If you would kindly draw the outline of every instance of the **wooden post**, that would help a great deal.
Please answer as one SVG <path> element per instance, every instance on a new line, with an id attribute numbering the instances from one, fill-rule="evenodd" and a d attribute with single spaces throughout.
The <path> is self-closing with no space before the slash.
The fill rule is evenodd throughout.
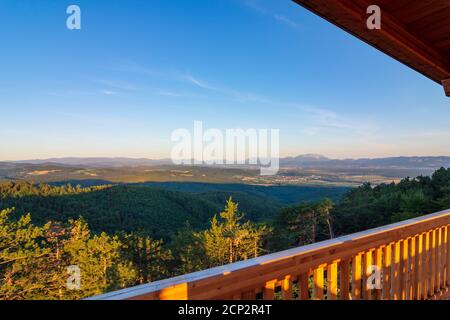
<path id="1" fill-rule="evenodd" d="M 401 280 L 400 276 L 401 268 L 400 264 L 401 250 L 401 243 L 402 242 L 398 241 L 394 244 L 394 265 L 393 286 L 393 300 L 397 300 L 401 299 Z"/>
<path id="2" fill-rule="evenodd" d="M 424 281 L 424 285 L 425 285 L 423 294 L 424 298 L 425 299 L 426 299 L 431 296 L 431 242 L 431 233 L 426 231 L 425 236 L 425 245 L 424 258 L 423 267 Z"/>
<path id="3" fill-rule="evenodd" d="M 302 273 L 299 277 L 298 285 L 300 290 L 300 300 L 308 300 L 309 298 L 309 274 L 305 272 L 306 273 Z"/>
<path id="4" fill-rule="evenodd" d="M 242 295 L 242 299 L 245 300 L 256 300 L 256 290 L 251 290 L 244 292 Z"/>
<path id="5" fill-rule="evenodd" d="M 430 263 L 431 267 L 430 278 L 430 296 L 434 295 L 436 286 L 436 235 L 436 230 L 432 230 L 434 231 L 431 231 L 431 240 L 430 238 L 431 244 L 430 250 L 431 252 L 431 259 Z"/>
<path id="6" fill-rule="evenodd" d="M 343 260 L 341 261 L 340 266 L 340 299 L 342 300 L 346 300 L 350 299 L 350 294 L 349 290 L 350 286 L 349 262 L 348 258 Z"/>
<path id="7" fill-rule="evenodd" d="M 289 275 L 285 277 L 282 282 L 282 299 L 285 300 L 292 300 L 292 280 L 290 275 Z"/>
<path id="8" fill-rule="evenodd" d="M 406 239 L 402 241 L 401 252 L 401 299 L 403 300 L 407 300 L 408 288 L 408 240 Z"/>
<path id="9" fill-rule="evenodd" d="M 378 248 L 375 252 L 375 264 L 377 267 L 379 276 L 381 277 L 382 276 L 383 264 L 382 258 L 383 254 L 383 250 L 382 248 Z M 381 287 L 375 289 L 375 299 L 377 300 L 381 300 L 382 298 L 382 279 L 376 279 L 377 283 L 381 284 Z"/>
<path id="10" fill-rule="evenodd" d="M 266 300 L 274 300 L 275 298 L 275 288 L 277 281 L 278 280 L 274 280 L 267 282 L 263 290 L 263 299 Z"/>
<path id="11" fill-rule="evenodd" d="M 383 299 L 388 300 L 392 298 L 391 292 L 391 288 L 392 262 L 392 246 L 393 245 L 389 244 L 384 247 L 384 258 L 383 279 Z"/>
<path id="12" fill-rule="evenodd" d="M 440 291 L 441 287 L 441 281 L 442 265 L 441 260 L 442 262 L 442 254 L 441 256 L 442 250 L 442 228 L 439 228 L 436 232 L 436 272 L 435 276 L 436 286 L 436 292 Z"/>
<path id="13" fill-rule="evenodd" d="M 409 275 L 408 292 L 407 299 L 411 300 L 415 299 L 417 294 L 416 285 L 416 237 L 413 237 L 409 239 L 409 267 L 408 269 Z"/>
<path id="14" fill-rule="evenodd" d="M 441 230 L 441 270 L 440 274 L 441 278 L 440 282 L 441 284 L 441 289 L 445 289 L 447 287 L 446 282 L 446 278 L 447 254 L 446 255 L 447 247 L 447 242 L 446 227 L 442 227 Z"/>
<path id="15" fill-rule="evenodd" d="M 371 300 L 372 298 L 372 291 L 371 287 L 369 283 L 369 278 L 370 278 L 372 274 L 372 270 L 373 260 L 372 251 L 367 251 L 364 255 L 364 262 L 363 293 L 363 299 L 367 300 Z"/>
<path id="16" fill-rule="evenodd" d="M 243 296 L 243 294 L 239 292 L 232 295 L 232 300 L 242 300 Z"/>
<path id="17" fill-rule="evenodd" d="M 447 248 L 447 264 L 446 269 L 447 273 L 446 277 L 447 281 L 447 286 L 450 286 L 450 226 L 447 226 L 446 229 Z"/>
<path id="18" fill-rule="evenodd" d="M 415 259 L 416 263 L 415 276 L 415 296 L 417 300 L 419 300 L 423 298 L 424 286 L 423 281 L 424 283 L 423 270 L 423 234 L 420 234 L 415 238 L 416 244 L 415 243 L 416 249 L 416 255 Z"/>
<path id="19" fill-rule="evenodd" d="M 337 282 L 338 276 L 338 265 L 335 261 L 327 266 L 327 299 L 330 300 L 336 300 L 337 298 L 337 294 L 338 280 Z"/>
<path id="20" fill-rule="evenodd" d="M 324 291 L 324 269 L 321 265 L 314 270 L 313 275 L 313 284 L 314 282 L 313 289 L 313 299 L 317 300 L 321 300 L 323 299 Z"/>
<path id="21" fill-rule="evenodd" d="M 352 258 L 352 299 L 356 300 L 360 300 L 361 298 L 361 287 L 362 267 L 361 254 L 358 254 Z"/>

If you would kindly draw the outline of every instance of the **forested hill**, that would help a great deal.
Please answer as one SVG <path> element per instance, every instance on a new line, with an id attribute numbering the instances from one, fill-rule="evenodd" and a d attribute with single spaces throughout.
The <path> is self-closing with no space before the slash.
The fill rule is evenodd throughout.
<path id="1" fill-rule="evenodd" d="M 340 200 L 345 193 L 349 191 L 352 187 L 324 186 L 290 185 L 271 185 L 267 186 L 247 184 L 215 183 L 183 182 L 148 182 L 139 184 L 140 185 L 159 187 L 166 189 L 194 193 L 219 192 L 221 193 L 232 194 L 237 192 L 252 196 L 270 199 L 277 202 L 287 205 L 296 204 L 303 201 L 319 201 L 326 197 L 336 201 Z"/>
<path id="2" fill-rule="evenodd" d="M 282 207 L 304 201 L 317 201 L 325 197 L 338 200 L 348 188 L 334 187 L 309 187 L 289 186 L 271 187 L 231 184 L 164 183 L 109 185 L 85 187 L 67 185 L 53 186 L 45 184 L 35 185 L 25 182 L 8 182 L 0 184 L 0 209 L 16 207 L 16 212 L 30 212 L 34 223 L 43 224 L 50 220 L 66 222 L 70 218 L 84 217 L 94 232 L 105 232 L 112 234 L 118 231 L 138 231 L 155 238 L 170 239 L 171 235 L 185 226 L 187 221 L 195 229 L 204 229 L 213 215 L 223 209 L 224 204 L 230 196 L 239 203 L 240 210 L 246 214 L 246 218 L 255 222 L 271 220 Z"/>
<path id="3" fill-rule="evenodd" d="M 367 184 L 349 191 L 337 204 L 333 209 L 333 213 L 334 229 L 337 234 L 347 234 L 376 227 L 426 214 L 448 209 L 450 209 L 450 169 L 441 168 L 434 173 L 431 177 L 420 176 L 413 179 L 408 178 L 404 179 L 398 184 L 384 184 L 374 187 L 369 184 Z"/>
<path id="4" fill-rule="evenodd" d="M 240 203 L 240 208 L 245 212 L 248 219 L 256 221 L 271 219 L 283 205 L 270 199 L 238 192 L 219 192 L 215 191 L 197 194 L 165 190 L 155 187 L 123 185 L 90 187 L 86 188 L 67 186 L 34 185 L 24 182 L 9 182 L 0 184 L 0 210 L 13 207 L 20 213 L 32 213 L 32 222 L 39 224 L 43 224 L 50 220 L 65 222 L 72 218 L 84 217 L 94 232 L 106 232 L 110 234 L 120 231 L 139 231 L 154 238 L 169 239 L 171 235 L 185 226 L 187 221 L 195 229 L 205 228 L 214 214 L 221 211 L 227 199 L 231 196 Z"/>
<path id="5" fill-rule="evenodd" d="M 313 202 L 304 202 L 281 208 L 281 203 L 253 194 L 235 192 L 232 199 L 224 200 L 230 193 L 218 191 L 202 193 L 175 192 L 146 186 L 100 186 L 86 188 L 67 186 L 33 185 L 25 182 L 0 184 L 0 299 L 76 299 L 92 295 L 255 257 L 267 253 L 303 245 L 429 213 L 450 208 L 450 169 L 441 168 L 430 177 L 407 178 L 396 184 L 384 184 L 374 187 L 369 184 L 351 190 L 335 204 L 329 199 Z M 85 279 L 79 291 L 66 289 L 67 266 L 78 265 Z"/>

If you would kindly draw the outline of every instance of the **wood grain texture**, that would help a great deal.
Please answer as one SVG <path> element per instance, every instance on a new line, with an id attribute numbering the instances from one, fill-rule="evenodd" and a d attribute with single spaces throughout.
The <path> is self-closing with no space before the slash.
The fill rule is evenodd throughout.
<path id="1" fill-rule="evenodd" d="M 335 0 L 294 0 L 295 2 L 339 27 L 426 76 L 439 84 L 445 79 L 450 79 L 450 1 L 446 0 Z M 381 30 L 370 30 L 366 24 L 368 16 L 367 9 L 371 5 L 378 5 L 381 10 Z M 450 96 L 448 90 L 446 94 Z"/>
<path id="2" fill-rule="evenodd" d="M 373 263 L 383 266 L 383 284 L 382 295 L 366 294 L 367 298 L 401 299 L 412 298 L 409 293 L 413 290 L 414 300 L 420 297 L 414 290 L 416 286 L 420 287 L 422 299 L 434 297 L 436 293 L 443 291 L 443 274 L 448 275 L 448 227 L 450 223 L 450 210 L 433 214 L 354 234 L 280 252 L 236 263 L 122 290 L 91 298 L 91 300 L 113 300 L 136 299 L 146 300 L 163 299 L 250 299 L 262 290 L 264 299 L 275 299 L 275 287 L 281 287 L 281 295 L 283 299 L 291 298 L 292 282 L 298 278 L 299 295 L 300 299 L 309 299 L 310 274 L 314 274 L 313 298 L 324 298 L 324 288 L 327 289 L 327 298 L 333 299 L 337 298 L 345 299 L 345 292 L 351 291 L 351 295 L 346 297 L 353 299 L 362 299 L 363 277 L 369 276 L 363 268 L 363 258 L 366 265 Z M 420 259 L 420 283 L 416 283 L 417 259 Z M 323 266 L 328 268 L 326 277 L 330 284 L 329 291 L 325 283 Z M 440 288 L 435 286 L 437 270 L 439 269 Z M 347 279 L 352 288 L 346 288 L 341 279 Z M 422 246 L 421 258 L 417 253 Z M 438 264 L 437 253 L 441 258 Z M 383 262 L 378 261 L 381 254 Z M 441 229 L 441 237 L 437 235 Z M 441 244 L 438 250 L 439 240 Z"/>

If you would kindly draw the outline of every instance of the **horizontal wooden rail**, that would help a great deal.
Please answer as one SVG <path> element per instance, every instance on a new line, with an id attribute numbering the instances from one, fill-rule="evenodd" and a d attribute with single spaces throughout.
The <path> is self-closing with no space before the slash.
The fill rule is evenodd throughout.
<path id="1" fill-rule="evenodd" d="M 330 299 L 354 300 L 363 299 L 416 300 L 449 298 L 450 278 L 450 210 L 448 210 L 397 223 L 325 241 L 291 249 L 219 267 L 142 285 L 90 298 L 88 300 L 125 300 L 240 299 L 250 300 L 259 299 Z"/>

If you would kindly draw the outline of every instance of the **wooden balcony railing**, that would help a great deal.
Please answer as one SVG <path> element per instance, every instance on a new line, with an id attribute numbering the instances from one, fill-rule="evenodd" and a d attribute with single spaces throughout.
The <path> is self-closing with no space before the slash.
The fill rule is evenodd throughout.
<path id="1" fill-rule="evenodd" d="M 91 298 L 95 300 L 138 299 L 146 300 L 171 299 L 243 299 L 247 300 L 262 299 L 270 300 L 275 299 L 341 299 L 345 300 L 374 299 L 386 299 L 401 300 L 448 299 L 450 284 L 450 210 L 441 212 L 349 235 L 252 259 L 114 292 Z"/>

